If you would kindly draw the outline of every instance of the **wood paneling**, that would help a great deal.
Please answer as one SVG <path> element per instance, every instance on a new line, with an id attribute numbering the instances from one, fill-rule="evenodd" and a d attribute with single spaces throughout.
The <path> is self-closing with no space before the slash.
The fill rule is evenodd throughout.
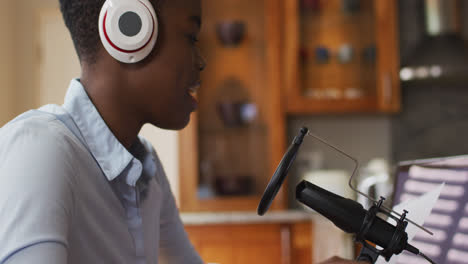
<path id="1" fill-rule="evenodd" d="M 313 243 L 312 239 L 313 235 L 313 225 L 309 223 L 299 223 L 291 226 L 291 246 L 292 250 L 291 259 L 291 263 L 312 263 L 313 255 L 312 256 L 313 247 Z"/>
<path id="2" fill-rule="evenodd" d="M 377 0 L 377 3 L 375 7 L 377 32 L 376 31 L 377 46 L 379 47 L 377 55 L 379 59 L 378 63 L 377 76 L 378 108 L 384 112 L 396 112 L 400 110 L 401 106 L 401 98 L 399 74 L 399 69 L 400 65 L 399 54 L 398 24 L 397 1 Z"/>

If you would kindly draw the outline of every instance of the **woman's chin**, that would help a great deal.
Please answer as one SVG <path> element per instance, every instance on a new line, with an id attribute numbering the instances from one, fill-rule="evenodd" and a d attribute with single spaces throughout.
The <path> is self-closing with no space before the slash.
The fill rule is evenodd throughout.
<path id="1" fill-rule="evenodd" d="M 187 115 L 182 117 L 177 117 L 179 118 L 173 117 L 172 119 L 165 121 L 156 122 L 152 123 L 154 125 L 162 129 L 173 130 L 181 130 L 185 128 L 189 124 L 190 120 L 190 114 Z"/>

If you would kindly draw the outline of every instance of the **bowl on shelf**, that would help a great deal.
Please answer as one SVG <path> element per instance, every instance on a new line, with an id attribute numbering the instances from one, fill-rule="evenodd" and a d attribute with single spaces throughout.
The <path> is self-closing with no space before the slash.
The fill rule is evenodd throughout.
<path id="1" fill-rule="evenodd" d="M 224 46 L 232 47 L 240 44 L 244 38 L 246 30 L 246 26 L 244 22 L 237 20 L 226 20 L 216 24 L 216 30 L 218 38 L 223 45 Z"/>
<path id="2" fill-rule="evenodd" d="M 243 126 L 252 123 L 255 119 L 258 113 L 256 104 L 247 102 L 219 102 L 217 106 L 218 113 L 225 126 L 230 127 L 234 127 Z"/>
<path id="3" fill-rule="evenodd" d="M 248 195 L 252 194 L 253 188 L 253 180 L 251 176 L 245 175 L 244 176 L 240 175 L 233 175 L 229 176 L 225 175 L 219 175 L 215 177 L 215 191 L 217 195 L 222 196 Z"/>

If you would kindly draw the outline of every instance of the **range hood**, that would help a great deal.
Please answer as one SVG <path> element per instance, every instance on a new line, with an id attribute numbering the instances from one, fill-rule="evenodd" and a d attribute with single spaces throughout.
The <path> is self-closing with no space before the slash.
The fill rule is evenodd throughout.
<path id="1" fill-rule="evenodd" d="M 400 78 L 402 82 L 426 82 L 437 83 L 441 82 L 446 83 L 468 84 L 468 51 L 465 41 L 460 34 L 460 15 L 459 17 L 460 3 L 458 0 L 424 0 L 425 26 L 425 35 L 423 39 L 407 57 L 402 59 L 402 67 L 400 71 Z"/>

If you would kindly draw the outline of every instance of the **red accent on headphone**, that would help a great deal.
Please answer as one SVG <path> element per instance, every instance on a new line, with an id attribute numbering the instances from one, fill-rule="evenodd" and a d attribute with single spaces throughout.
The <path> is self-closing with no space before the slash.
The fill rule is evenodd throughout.
<path id="1" fill-rule="evenodd" d="M 103 21 L 103 28 L 104 34 L 107 40 L 112 47 L 121 52 L 128 53 L 134 53 L 139 51 L 145 48 L 149 43 L 151 41 L 154 34 L 154 25 L 155 23 L 154 18 L 151 12 L 150 12 L 152 19 L 153 22 L 152 27 L 152 33 L 148 41 L 141 47 L 137 49 L 133 50 L 125 50 L 120 48 L 111 41 L 107 33 L 106 26 L 107 10 L 106 12 Z M 142 3 L 148 10 L 149 11 L 150 11 L 148 7 Z"/>

